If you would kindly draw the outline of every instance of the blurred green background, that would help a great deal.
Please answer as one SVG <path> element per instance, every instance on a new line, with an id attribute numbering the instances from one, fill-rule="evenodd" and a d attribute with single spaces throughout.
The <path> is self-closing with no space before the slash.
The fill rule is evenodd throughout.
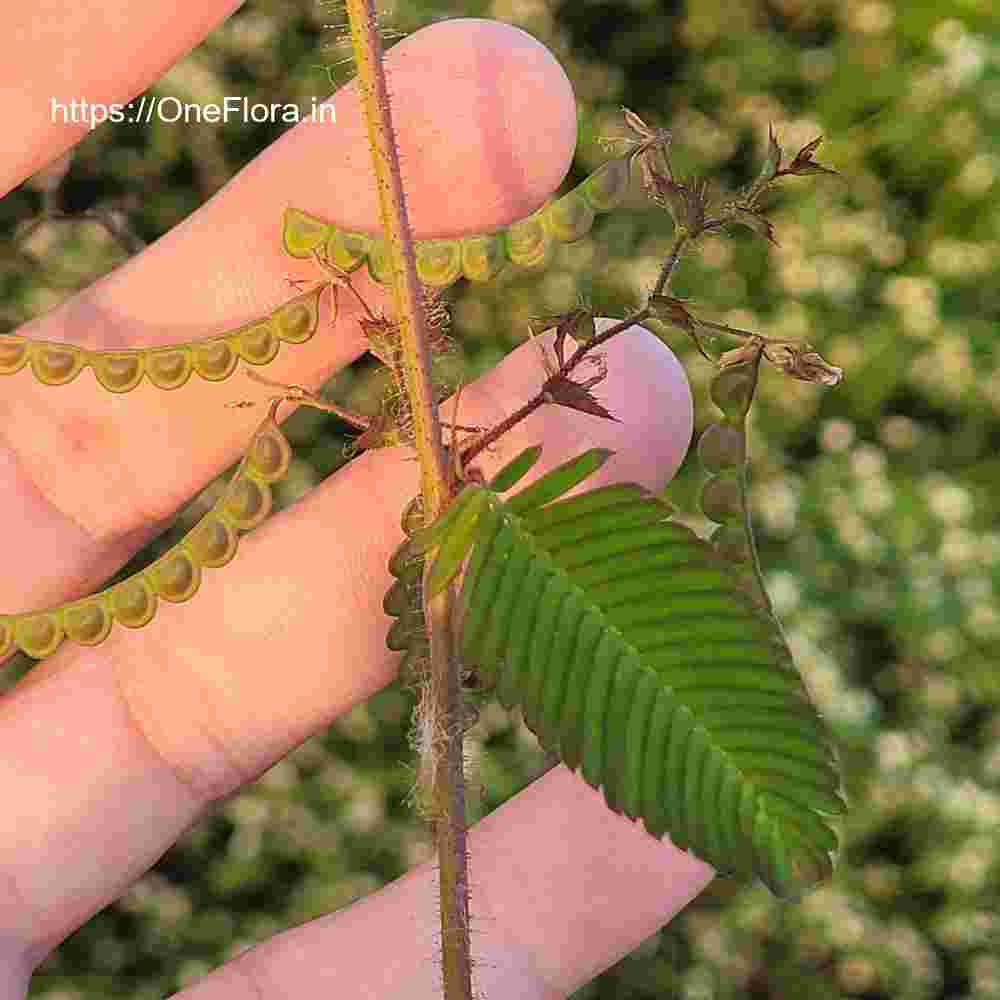
<path id="1" fill-rule="evenodd" d="M 767 372 L 753 415 L 756 517 L 769 584 L 804 675 L 842 750 L 851 813 L 842 825 L 843 851 L 834 881 L 796 904 L 777 903 L 764 889 L 719 880 L 668 927 L 579 993 L 577 998 L 842 998 L 1000 998 L 1000 670 L 998 666 L 1000 555 L 996 486 L 1000 478 L 1000 267 L 1000 16 L 988 0 L 893 4 L 879 0 L 708 0 L 688 4 L 634 0 L 500 0 L 448 5 L 399 0 L 386 23 L 401 34 L 446 16 L 486 16 L 518 24 L 552 48 L 573 81 L 579 102 L 579 147 L 568 187 L 606 157 L 598 137 L 620 135 L 620 105 L 675 131 L 677 164 L 733 188 L 755 175 L 772 121 L 789 153 L 820 133 L 826 137 L 816 157 L 843 177 L 789 179 L 772 200 L 779 248 L 741 234 L 712 242 L 682 264 L 675 287 L 704 317 L 811 342 L 847 375 L 840 388 L 820 389 Z M 406 741 L 411 695 L 394 685 L 305 745 L 187 834 L 120 902 L 94 918 L 45 963 L 33 982 L 32 996 L 60 1000 L 163 997 L 275 931 L 348 904 L 428 856 L 429 835 L 408 807 L 413 761 Z M 185 218 L 288 126 L 156 123 L 99 127 L 67 158 L 0 201 L 0 332 L 46 310 Z M 527 316 L 570 308 L 581 294 L 608 316 L 640 303 L 670 242 L 670 220 L 645 203 L 637 182 L 629 200 L 539 276 L 508 271 L 494 287 L 456 289 L 453 330 L 463 350 L 454 372 L 480 373 L 523 339 Z M 350 76 L 338 5 L 306 0 L 250 1 L 153 89 L 201 104 L 239 93 L 264 102 L 309 101 Z M 469 737 L 479 774 L 471 809 L 474 819 L 497 806 L 538 774 L 543 757 L 518 718 L 490 705 Z M 300 411 L 288 424 L 298 459 L 280 500 L 290 502 L 345 461 L 346 428 L 330 417 Z M 374 405 L 373 372 L 361 363 L 333 380 L 327 390 L 359 407 Z M 709 370 L 678 334 L 672 343 L 690 369 L 701 429 L 713 416 L 704 394 Z M 94 222 L 30 225 L 50 211 L 99 213 L 129 234 L 121 241 Z M 689 461 L 670 496 L 692 507 L 699 474 Z M 178 523 L 180 533 L 200 509 L 196 502 Z"/>

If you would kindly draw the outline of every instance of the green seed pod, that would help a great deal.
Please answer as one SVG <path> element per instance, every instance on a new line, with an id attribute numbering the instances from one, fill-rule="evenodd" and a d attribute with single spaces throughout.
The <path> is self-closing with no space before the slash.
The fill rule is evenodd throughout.
<path id="1" fill-rule="evenodd" d="M 507 262 L 503 234 L 491 234 L 466 237 L 461 240 L 461 263 L 463 275 L 471 281 L 487 282 L 493 279 L 503 268 Z"/>
<path id="2" fill-rule="evenodd" d="M 64 634 L 58 611 L 49 611 L 17 618 L 15 626 L 15 642 L 25 653 L 36 659 L 42 659 L 52 654 L 61 644 Z"/>
<path id="3" fill-rule="evenodd" d="M 281 306 L 273 313 L 271 318 L 278 335 L 282 341 L 295 344 L 304 343 L 313 336 L 318 326 L 319 312 L 319 299 L 326 286 L 320 285 L 316 289 Z M 336 296 L 331 296 L 331 323 L 336 317 Z"/>
<path id="4" fill-rule="evenodd" d="M 30 362 L 32 370 L 39 381 L 47 385 L 60 385 L 69 383 L 77 376 L 86 363 L 87 358 L 83 350 L 69 345 L 38 342 L 31 345 L 30 354 Z"/>
<path id="5" fill-rule="evenodd" d="M 411 605 L 418 605 L 422 596 L 422 590 L 424 570 L 424 562 L 421 558 L 407 564 L 403 569 L 399 577 L 399 581 L 409 587 L 412 595 Z"/>
<path id="6" fill-rule="evenodd" d="M 272 493 L 267 481 L 279 478 L 287 471 L 291 456 L 288 444 L 274 420 L 277 404 L 273 402 L 271 413 L 258 428 L 234 477 L 220 501 L 206 514 L 182 541 L 144 571 L 96 595 L 50 609 L 24 615 L 0 616 L 0 657 L 6 656 L 17 646 L 36 659 L 44 658 L 56 650 L 65 636 L 82 645 L 97 645 L 109 635 L 114 619 L 129 628 L 140 628 L 153 619 L 160 598 L 177 603 L 188 600 L 199 589 L 202 566 L 217 567 L 227 564 L 236 553 L 239 530 L 249 530 L 265 518 L 271 509 Z M 406 628 L 423 623 L 421 614 L 411 606 L 420 601 L 421 562 L 405 565 L 403 575 L 412 605 L 404 610 Z"/>
<path id="7" fill-rule="evenodd" d="M 146 356 L 146 372 L 151 382 L 160 389 L 177 389 L 187 382 L 193 370 L 193 352 L 190 347 L 159 349 L 148 352 Z"/>
<path id="8" fill-rule="evenodd" d="M 5 334 L 0 336 L 0 374 L 5 375 L 13 374 L 20 370 L 28 360 L 28 348 L 29 342 L 23 338 Z"/>
<path id="9" fill-rule="evenodd" d="M 391 574 L 398 579 L 402 577 L 413 563 L 422 563 L 422 558 L 416 551 L 412 542 L 408 539 L 398 547 L 390 558 L 388 568 Z"/>
<path id="10" fill-rule="evenodd" d="M 697 454 L 705 471 L 715 473 L 744 465 L 746 457 L 746 438 L 743 429 L 730 423 L 724 421 L 710 425 L 705 429 L 698 441 Z"/>
<path id="11" fill-rule="evenodd" d="M 701 508 L 706 517 L 721 524 L 727 524 L 739 521 L 744 515 L 742 492 L 739 480 L 732 475 L 721 474 L 708 479 L 702 486 L 700 501 Z"/>
<path id="12" fill-rule="evenodd" d="M 195 370 L 203 378 L 210 381 L 220 381 L 226 379 L 234 372 L 238 360 L 238 356 L 234 348 L 224 339 L 220 338 L 192 345 L 193 357 L 192 362 Z"/>
<path id="13" fill-rule="evenodd" d="M 510 226 L 505 233 L 505 238 L 508 258 L 514 263 L 525 268 L 537 268 L 545 266 L 551 258 L 553 247 L 553 242 L 542 221 L 540 213 L 535 214 Z"/>
<path id="14" fill-rule="evenodd" d="M 744 530 L 738 525 L 726 525 L 715 531 L 711 537 L 711 542 L 716 552 L 724 559 L 730 562 L 740 564 L 749 563 L 751 556 L 750 546 Z"/>
<path id="15" fill-rule="evenodd" d="M 187 547 L 192 556 L 201 567 L 218 568 L 228 564 L 237 553 L 238 537 L 234 528 L 214 511 L 208 513 L 191 532 L 186 540 Z"/>
<path id="16" fill-rule="evenodd" d="M 581 183 L 577 189 L 595 211 L 606 212 L 618 206 L 624 199 L 628 192 L 630 184 L 630 161 L 627 157 L 608 161 L 603 164 Z"/>
<path id="17" fill-rule="evenodd" d="M 383 237 L 372 237 L 368 257 L 368 270 L 372 279 L 383 285 L 390 285 L 392 281 L 392 271 L 389 256 L 389 249 Z"/>
<path id="18" fill-rule="evenodd" d="M 267 485 L 246 476 L 239 476 L 229 485 L 220 505 L 220 511 L 234 527 L 242 531 L 248 531 L 260 524 L 267 517 L 272 505 L 272 498 L 270 489 Z"/>
<path id="19" fill-rule="evenodd" d="M 415 248 L 415 264 L 419 279 L 426 285 L 437 288 L 444 288 L 454 283 L 462 275 L 462 251 L 461 242 L 455 238 L 417 241 Z"/>
<path id="20" fill-rule="evenodd" d="M 384 596 L 383 603 L 383 609 L 386 614 L 396 617 L 400 616 L 412 607 L 412 601 L 411 588 L 409 582 L 403 579 L 397 579 Z"/>
<path id="21" fill-rule="evenodd" d="M 724 368 L 715 375 L 710 385 L 711 398 L 717 407 L 732 421 L 738 423 L 744 420 L 749 410 L 757 386 L 759 367 L 759 356 L 752 360 Z"/>
<path id="22" fill-rule="evenodd" d="M 197 590 L 201 581 L 200 567 L 183 547 L 178 547 L 153 564 L 146 574 L 157 595 L 173 603 L 181 603 L 191 598 Z"/>
<path id="23" fill-rule="evenodd" d="M 15 631 L 15 620 L 7 616 L 0 616 L 0 660 L 6 658 L 10 653 L 14 651 L 15 643 L 14 637 Z"/>
<path id="24" fill-rule="evenodd" d="M 228 337 L 229 344 L 238 355 L 249 364 L 262 365 L 269 363 L 278 354 L 280 342 L 275 326 L 270 319 L 247 325 Z"/>
<path id="25" fill-rule="evenodd" d="M 63 622 L 67 638 L 81 645 L 94 646 L 104 641 L 110 633 L 113 623 L 113 616 L 107 602 L 98 595 L 84 601 L 67 606 L 63 613 Z"/>
<path id="26" fill-rule="evenodd" d="M 109 391 L 119 393 L 127 392 L 136 387 L 142 379 L 144 371 L 143 357 L 141 352 L 102 352 L 93 352 L 90 359 L 95 375 L 102 386 Z"/>
<path id="27" fill-rule="evenodd" d="M 282 237 L 285 252 L 296 258 L 307 258 L 328 239 L 332 226 L 324 221 L 297 209 L 289 207 L 284 212 Z"/>
<path id="28" fill-rule="evenodd" d="M 392 651 L 397 652 L 407 650 L 410 637 L 410 627 L 412 623 L 408 621 L 406 617 L 400 617 L 393 622 L 387 634 L 386 641 L 387 647 Z"/>
<path id="29" fill-rule="evenodd" d="M 111 608 L 115 618 L 122 625 L 129 628 L 141 628 L 150 622 L 155 614 L 157 606 L 157 597 L 150 582 L 144 579 L 144 575 L 137 575 L 110 589 L 109 595 Z"/>
<path id="30" fill-rule="evenodd" d="M 334 228 L 331 232 L 326 245 L 326 251 L 329 262 L 343 271 L 349 272 L 358 268 L 367 258 L 371 244 L 371 237 L 366 234 L 341 230 Z"/>
<path id="31" fill-rule="evenodd" d="M 292 454 L 290 445 L 276 424 L 269 422 L 258 430 L 247 452 L 248 469 L 253 477 L 268 482 L 274 482 L 283 478 L 286 474 L 290 465 Z"/>
<path id="32" fill-rule="evenodd" d="M 541 219 L 548 233 L 555 239 L 561 242 L 574 242 L 588 233 L 592 227 L 595 215 L 593 209 L 583 195 L 576 191 L 572 191 L 546 206 L 541 214 Z"/>

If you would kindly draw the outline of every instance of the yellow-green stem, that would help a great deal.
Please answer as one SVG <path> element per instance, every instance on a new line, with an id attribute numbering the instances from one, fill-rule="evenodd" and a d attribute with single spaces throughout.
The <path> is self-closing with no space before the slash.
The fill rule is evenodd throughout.
<path id="1" fill-rule="evenodd" d="M 428 520 L 436 517 L 450 500 L 446 460 L 432 382 L 425 319 L 403 189 L 384 70 L 376 10 L 371 0 L 347 0 L 359 90 L 368 128 L 383 225 L 393 276 L 394 299 L 401 338 L 404 374 L 421 473 L 425 513 Z M 462 734 L 462 692 L 451 624 L 451 590 L 426 603 L 425 618 L 430 635 L 431 658 L 430 669 L 434 818 L 439 870 L 444 1000 L 472 1000 Z"/>

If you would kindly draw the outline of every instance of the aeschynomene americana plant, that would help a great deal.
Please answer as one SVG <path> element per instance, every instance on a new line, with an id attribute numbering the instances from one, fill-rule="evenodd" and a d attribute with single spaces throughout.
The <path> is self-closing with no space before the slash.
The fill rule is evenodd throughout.
<path id="1" fill-rule="evenodd" d="M 763 586 L 747 501 L 749 476 L 748 417 L 763 365 L 807 381 L 835 385 L 840 375 L 807 345 L 773 339 L 701 318 L 670 290 L 679 261 L 701 240 L 740 225 L 773 240 L 764 197 L 780 178 L 828 172 L 813 160 L 818 140 L 787 157 L 773 134 L 760 173 L 745 189 L 721 195 L 703 180 L 676 175 L 670 136 L 626 110 L 624 149 L 575 188 L 499 232 L 415 241 L 409 234 L 375 19 L 370 5 L 352 0 L 348 10 L 383 214 L 382 233 L 356 232 L 290 204 L 283 218 L 282 245 L 291 257 L 315 261 L 317 283 L 267 315 L 230 331 L 167 347 L 101 350 L 13 335 L 0 336 L 0 374 L 28 373 L 45 386 L 68 385 L 88 368 L 108 392 L 125 395 L 145 382 L 160 390 L 178 391 L 193 377 L 224 382 L 244 364 L 259 369 L 316 337 L 323 298 L 332 310 L 344 295 L 359 299 L 369 351 L 387 368 L 389 391 L 377 418 L 351 413 L 300 387 L 274 384 L 275 396 L 224 493 L 185 538 L 145 570 L 98 593 L 45 609 L 0 615 L 0 656 L 18 649 L 39 660 L 56 653 L 63 641 L 99 645 L 116 624 L 138 629 L 152 620 L 160 600 L 178 604 L 195 597 L 203 571 L 237 560 L 237 539 L 268 517 L 272 486 L 287 473 L 292 451 L 276 421 L 283 400 L 334 410 L 359 430 L 358 449 L 399 444 L 415 449 L 421 465 L 422 493 L 400 513 L 405 540 L 388 565 L 394 581 L 383 608 L 396 619 L 386 639 L 419 695 L 422 802 L 435 825 L 439 850 L 444 994 L 450 999 L 473 996 L 462 804 L 462 736 L 472 701 L 486 693 L 519 710 L 542 744 L 603 794 L 608 806 L 705 860 L 722 873 L 761 880 L 777 894 L 796 898 L 830 875 L 837 842 L 830 820 L 843 812 L 835 754 L 794 663 Z M 459 280 L 490 282 L 507 266 L 544 268 L 557 245 L 576 241 L 625 198 L 634 176 L 674 225 L 673 244 L 643 305 L 619 321 L 595 316 L 587 305 L 532 321 L 533 334 L 555 331 L 550 354 L 542 353 L 536 392 L 493 427 L 465 427 L 460 406 L 444 425 L 437 411 L 443 392 L 433 360 L 450 350 L 445 291 Z M 630 482 L 587 488 L 610 454 L 593 448 L 530 480 L 546 442 L 523 451 L 487 480 L 476 461 L 541 406 L 578 410 L 580 420 L 616 419 L 594 393 L 607 374 L 603 346 L 643 324 L 663 336 L 688 336 L 715 370 L 710 396 L 722 416 L 698 441 L 705 474 L 700 511 L 719 526 L 700 538 L 661 496 Z M 353 278 L 362 268 L 393 291 L 393 310 L 384 316 L 365 303 Z"/>

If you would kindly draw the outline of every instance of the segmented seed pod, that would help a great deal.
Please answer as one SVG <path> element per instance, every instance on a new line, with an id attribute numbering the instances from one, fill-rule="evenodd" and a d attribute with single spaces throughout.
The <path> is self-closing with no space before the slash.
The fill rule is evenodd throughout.
<path id="1" fill-rule="evenodd" d="M 330 262 L 340 270 L 350 272 L 356 269 L 367 259 L 371 244 L 371 237 L 363 233 L 357 233 L 333 228 L 328 238 L 326 246 L 326 255 Z"/>
<path id="2" fill-rule="evenodd" d="M 312 337 L 318 327 L 319 313 L 319 299 L 326 286 L 321 285 L 310 292 L 279 307 L 272 315 L 271 319 L 279 337 L 282 341 L 293 344 L 304 343 Z M 336 319 L 337 307 L 337 297 L 333 294 L 330 298 L 330 323 Z"/>
<path id="3" fill-rule="evenodd" d="M 177 604 L 190 599 L 199 588 L 204 567 L 216 568 L 226 564 L 235 556 L 239 532 L 249 530 L 266 517 L 272 506 L 272 492 L 269 484 L 286 474 L 291 460 L 291 448 L 274 420 L 280 400 L 272 401 L 270 412 L 258 428 L 223 496 L 181 541 L 145 570 L 100 593 L 43 611 L 21 615 L 0 615 L 0 659 L 18 647 L 37 660 L 49 656 L 58 648 L 64 637 L 83 645 L 96 645 L 107 637 L 115 620 L 129 628 L 140 628 L 153 619 L 160 598 Z M 402 572 L 407 584 L 419 594 L 421 566 L 405 565 Z M 413 608 L 404 613 L 412 616 Z"/>
<path id="4" fill-rule="evenodd" d="M 29 354 L 32 371 L 39 381 L 47 385 L 60 385 L 67 384 L 75 378 L 86 364 L 87 358 L 83 350 L 71 345 L 36 342 L 31 344 Z"/>
<path id="5" fill-rule="evenodd" d="M 404 509 L 400 522 L 407 537 L 389 559 L 389 571 L 396 579 L 383 598 L 383 608 L 386 613 L 396 618 L 387 634 L 386 643 L 390 651 L 405 652 L 399 667 L 404 680 L 414 680 L 408 673 L 426 656 L 427 648 L 426 627 L 423 612 L 423 589 L 424 559 L 411 535 L 423 526 L 423 501 L 418 495 Z"/>
<path id="6" fill-rule="evenodd" d="M 588 233 L 592 227 L 595 217 L 594 210 L 582 194 L 576 191 L 571 191 L 554 202 L 547 205 L 541 213 L 541 219 L 548 233 L 555 239 L 561 242 L 574 242 Z"/>
<path id="7" fill-rule="evenodd" d="M 160 389 L 171 390 L 183 386 L 189 379 L 193 370 L 193 351 L 189 346 L 159 349 L 148 352 L 146 356 L 145 369 L 150 381 Z"/>
<path id="8" fill-rule="evenodd" d="M 193 558 L 203 567 L 212 568 L 219 568 L 229 563 L 235 555 L 238 547 L 238 536 L 235 528 L 219 513 L 218 509 L 214 509 L 192 530 L 186 541 Z"/>
<path id="9" fill-rule="evenodd" d="M 721 474 L 707 479 L 701 488 L 700 505 L 705 516 L 721 524 L 736 523 L 744 517 L 744 510 L 741 483 L 735 475 Z"/>
<path id="10" fill-rule="evenodd" d="M 743 428 L 722 420 L 706 428 L 700 436 L 697 447 L 697 453 L 700 461 L 706 472 L 715 473 L 742 466 L 746 458 L 746 437 Z"/>
<path id="11" fill-rule="evenodd" d="M 396 578 L 400 578 L 406 570 L 406 567 L 416 560 L 420 559 L 419 555 L 416 551 L 413 543 L 411 539 L 407 538 L 394 552 L 390 558 L 388 565 L 389 572 Z"/>
<path id="12" fill-rule="evenodd" d="M 401 616 L 410 606 L 410 588 L 409 581 L 399 578 L 394 582 L 386 593 L 383 600 L 383 609 L 386 614 L 395 617 Z"/>
<path id="13" fill-rule="evenodd" d="M 219 506 L 219 512 L 236 528 L 241 531 L 248 531 L 260 524 L 267 517 L 272 505 L 272 497 L 270 488 L 266 483 L 260 482 L 246 475 L 239 475 L 228 486 Z"/>
<path id="14" fill-rule="evenodd" d="M 270 319 L 249 324 L 229 337 L 229 342 L 238 355 L 247 362 L 254 365 L 265 365 L 275 358 L 280 348 L 280 342 L 275 325 Z"/>
<path id="15" fill-rule="evenodd" d="M 468 237 L 461 239 L 461 260 L 462 272 L 469 280 L 479 282 L 489 282 L 503 269 L 507 261 L 503 234 L 492 234 Z"/>
<path id="16" fill-rule="evenodd" d="M 201 582 L 201 569 L 190 553 L 182 547 L 178 547 L 157 561 L 146 571 L 146 575 L 158 596 L 173 603 L 180 603 L 188 600 L 195 594 Z"/>
<path id="17" fill-rule="evenodd" d="M 541 219 L 541 213 L 539 212 L 507 228 L 505 235 L 507 255 L 512 262 L 525 268 L 536 268 L 544 266 L 550 260 L 553 250 L 553 241 Z"/>
<path id="18" fill-rule="evenodd" d="M 618 206 L 624 199 L 628 192 L 630 184 L 630 159 L 626 157 L 608 161 L 603 164 L 581 183 L 577 189 L 595 211 L 606 212 Z"/>
<path id="19" fill-rule="evenodd" d="M 63 612 L 63 622 L 66 638 L 81 645 L 92 646 L 104 641 L 110 633 L 114 619 L 110 604 L 103 595 L 97 595 L 77 603 L 66 606 Z"/>
<path id="20" fill-rule="evenodd" d="M 251 476 L 268 483 L 274 482 L 284 478 L 290 466 L 292 455 L 291 448 L 287 440 L 272 420 L 261 427 L 255 435 L 246 455 L 247 469 Z"/>
<path id="21" fill-rule="evenodd" d="M 23 338 L 14 335 L 2 334 L 0 338 L 0 374 L 5 375 L 15 374 L 27 363 L 29 351 L 29 342 Z"/>
<path id="22" fill-rule="evenodd" d="M 401 527 L 405 534 L 409 537 L 424 526 L 423 500 L 422 496 L 418 495 L 410 501 L 404 509 L 401 518 Z"/>
<path id="23" fill-rule="evenodd" d="M 126 627 L 135 629 L 143 627 L 151 621 L 155 614 L 158 601 L 151 582 L 146 579 L 144 574 L 139 574 L 110 589 L 109 598 L 111 609 L 116 621 Z"/>
<path id="24" fill-rule="evenodd" d="M 64 636 L 64 632 L 59 611 L 53 610 L 24 616 L 17 619 L 15 626 L 15 642 L 25 653 L 37 659 L 41 659 L 50 655 L 59 647 Z"/>
<path id="25" fill-rule="evenodd" d="M 454 283 L 462 275 L 462 246 L 459 240 L 436 239 L 419 241 L 415 245 L 415 264 L 418 277 L 423 284 L 436 288 L 444 288 Z"/>
<path id="26" fill-rule="evenodd" d="M 110 351 L 93 352 L 90 357 L 91 366 L 100 384 L 109 391 L 117 393 L 127 392 L 136 387 L 142 379 L 145 368 L 144 360 L 141 352 L 133 351 L 114 352 Z"/>
<path id="27" fill-rule="evenodd" d="M 211 381 L 222 381 L 229 377 L 235 369 L 239 357 L 232 345 L 228 343 L 226 339 L 219 338 L 201 343 L 192 344 L 192 361 L 194 369 L 202 378 Z"/>
<path id="28" fill-rule="evenodd" d="M 285 251 L 290 255 L 297 258 L 307 258 L 327 240 L 333 227 L 328 223 L 301 210 L 290 207 L 284 211 L 282 238 Z"/>
<path id="29" fill-rule="evenodd" d="M 759 354 L 751 360 L 728 366 L 720 370 L 714 377 L 710 385 L 710 395 L 715 404 L 729 420 L 737 424 L 742 422 L 748 413 L 757 385 L 759 370 Z"/>
<path id="30" fill-rule="evenodd" d="M 391 624 L 386 636 L 386 644 L 389 651 L 400 652 L 407 650 L 410 639 L 410 627 L 412 623 L 407 614 L 403 614 Z"/>

